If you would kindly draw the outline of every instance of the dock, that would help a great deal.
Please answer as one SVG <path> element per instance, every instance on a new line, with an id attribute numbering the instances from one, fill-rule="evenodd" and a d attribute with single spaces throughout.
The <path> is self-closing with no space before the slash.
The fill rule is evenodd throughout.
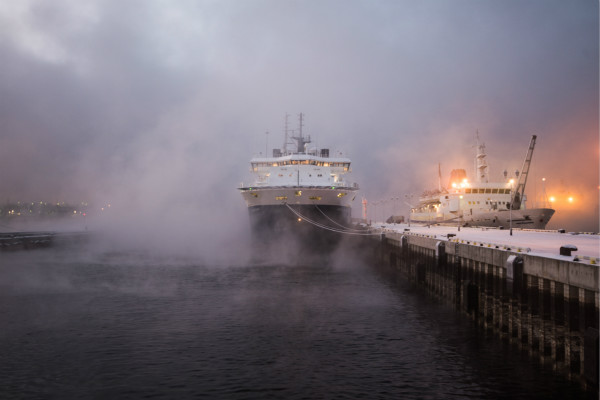
<path id="1" fill-rule="evenodd" d="M 598 234 L 551 231 L 513 230 L 513 234 L 508 230 L 456 227 L 376 224 L 381 235 L 372 240 L 376 243 L 375 251 L 381 265 L 398 278 L 405 279 L 442 300 L 453 305 L 483 329 L 494 333 L 499 339 L 514 345 L 557 373 L 578 382 L 587 389 L 598 392 L 599 336 L 600 238 Z"/>
<path id="2" fill-rule="evenodd" d="M 89 235 L 88 231 L 68 232 L 42 231 L 27 231 L 25 232 L 20 232 L 0 233 L 0 252 L 7 251 L 29 250 L 54 246 L 59 246 L 64 245 L 81 243 L 87 240 Z"/>

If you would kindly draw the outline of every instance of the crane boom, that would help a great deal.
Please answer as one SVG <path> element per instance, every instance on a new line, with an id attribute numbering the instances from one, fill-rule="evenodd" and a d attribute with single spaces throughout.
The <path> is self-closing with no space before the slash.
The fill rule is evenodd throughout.
<path id="1" fill-rule="evenodd" d="M 532 135 L 529 147 L 520 173 L 519 178 L 516 189 L 513 194 L 511 201 L 511 209 L 520 209 L 524 193 L 530 166 L 533 152 L 535 146 L 537 135 Z"/>

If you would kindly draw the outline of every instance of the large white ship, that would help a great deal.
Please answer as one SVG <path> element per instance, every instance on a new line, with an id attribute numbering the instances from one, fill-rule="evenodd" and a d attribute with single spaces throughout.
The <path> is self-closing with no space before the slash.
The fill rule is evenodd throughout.
<path id="1" fill-rule="evenodd" d="M 411 206 L 410 221 L 427 224 L 438 224 L 464 226 L 544 229 L 555 211 L 549 208 L 526 208 L 526 199 L 524 193 L 536 138 L 535 134 L 531 140 L 529 148 L 521 171 L 517 171 L 514 178 L 508 179 L 506 170 L 504 174 L 504 181 L 498 182 L 489 182 L 485 146 L 479 140 L 477 135 L 477 151 L 475 161 L 475 181 L 469 180 L 464 169 L 452 170 L 448 187 L 443 188 L 440 183 L 438 190 L 425 192 L 420 198 L 417 206 Z"/>
<path id="2" fill-rule="evenodd" d="M 299 239 L 301 243 L 314 247 L 327 248 L 338 240 L 342 233 L 352 231 L 351 222 L 351 205 L 359 188 L 357 184 L 346 180 L 346 175 L 351 172 L 351 160 L 341 156 L 330 157 L 329 149 L 308 148 L 311 141 L 310 137 L 303 134 L 303 114 L 299 115 L 299 129 L 288 139 L 287 118 L 284 144 L 281 149 L 273 149 L 272 157 L 254 157 L 250 162 L 253 179 L 252 184 L 242 184 L 239 189 L 248 207 L 251 229 L 256 240 L 267 245 L 271 242 L 279 243 L 290 238 Z"/>

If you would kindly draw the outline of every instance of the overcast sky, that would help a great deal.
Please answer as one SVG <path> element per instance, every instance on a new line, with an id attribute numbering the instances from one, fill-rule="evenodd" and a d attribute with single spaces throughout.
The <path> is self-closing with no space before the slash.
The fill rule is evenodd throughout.
<path id="1" fill-rule="evenodd" d="M 343 151 L 353 162 L 353 179 L 361 185 L 361 195 L 372 202 L 436 187 L 438 162 L 446 181 L 452 168 L 464 168 L 472 174 L 474 134 L 478 130 L 488 149 L 491 177 L 500 179 L 502 171 L 520 169 L 532 134 L 538 135 L 528 189 L 530 206 L 542 193 L 541 177 L 545 177 L 547 194 L 556 196 L 557 212 L 549 227 L 598 231 L 599 154 L 598 103 L 598 0 L 529 0 L 257 1 L 177 1 L 24 0 L 0 2 L 0 201 L 13 200 L 113 203 L 124 218 L 154 229 L 169 221 L 174 226 L 191 228 L 200 221 L 228 226 L 221 231 L 231 230 L 235 219 L 246 218 L 245 206 L 236 188 L 247 176 L 249 158 L 265 149 L 268 130 L 269 149 L 283 142 L 284 115 L 289 112 L 292 128 L 300 111 L 306 114 L 305 132 L 311 134 L 319 146 Z M 568 195 L 576 197 L 572 206 L 563 201 Z"/>

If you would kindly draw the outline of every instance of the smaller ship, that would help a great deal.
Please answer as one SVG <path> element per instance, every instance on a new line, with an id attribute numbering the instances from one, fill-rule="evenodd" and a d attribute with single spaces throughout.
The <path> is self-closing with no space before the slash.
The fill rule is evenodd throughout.
<path id="1" fill-rule="evenodd" d="M 340 240 L 341 233 L 347 233 L 353 230 L 351 226 L 351 205 L 359 188 L 357 184 L 346 180 L 345 175 L 350 173 L 350 159 L 340 156 L 330 157 L 329 149 L 308 148 L 311 138 L 302 134 L 303 114 L 300 114 L 297 135 L 288 138 L 296 142 L 288 142 L 287 117 L 284 144 L 281 149 L 273 149 L 272 157 L 255 157 L 249 162 L 254 181 L 250 185 L 242 184 L 239 188 L 248 208 L 251 229 L 255 244 L 259 244 L 263 247 L 286 246 L 293 241 L 312 250 L 328 250 Z"/>
<path id="2" fill-rule="evenodd" d="M 526 198 L 524 193 L 536 139 L 533 134 L 521 171 L 516 171 L 516 179 L 508 179 L 506 170 L 503 182 L 489 182 L 485 146 L 479 140 L 479 135 L 477 135 L 477 151 L 475 161 L 476 180 L 473 182 L 468 179 L 464 169 L 458 169 L 452 170 L 449 184 L 447 188 L 441 188 L 441 176 L 438 190 L 425 192 L 420 198 L 417 206 L 411 206 L 410 217 L 409 221 L 418 223 L 463 226 L 544 229 L 556 210 L 548 208 L 526 208 Z"/>

